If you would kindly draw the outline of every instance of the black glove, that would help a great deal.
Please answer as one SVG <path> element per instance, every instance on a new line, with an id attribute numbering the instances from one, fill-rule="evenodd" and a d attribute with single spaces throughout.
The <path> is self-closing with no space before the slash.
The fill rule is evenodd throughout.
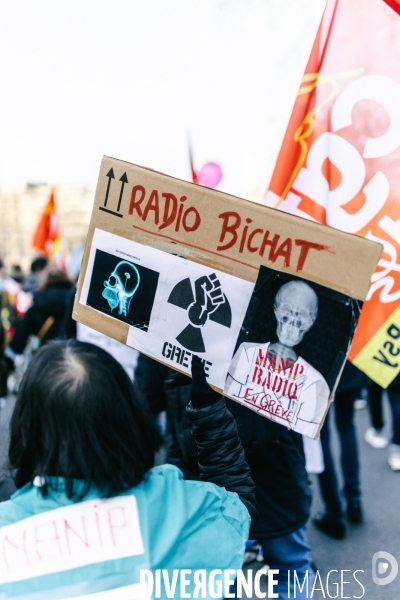
<path id="1" fill-rule="evenodd" d="M 192 373 L 192 379 L 186 375 L 175 371 L 171 376 L 171 378 L 165 381 L 165 385 L 169 388 L 177 386 L 183 386 L 192 384 L 191 396 L 191 400 L 193 408 L 198 409 L 211 405 L 220 400 L 221 395 L 216 392 L 208 385 L 204 369 L 204 364 L 198 356 L 192 354 L 192 363 L 191 367 Z"/>

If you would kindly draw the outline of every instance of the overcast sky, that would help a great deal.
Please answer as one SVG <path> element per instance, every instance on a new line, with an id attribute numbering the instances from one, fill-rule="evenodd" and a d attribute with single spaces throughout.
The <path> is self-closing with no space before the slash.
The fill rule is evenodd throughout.
<path id="1" fill-rule="evenodd" d="M 210 160 L 219 163 L 225 173 L 219 189 L 237 195 L 248 196 L 252 188 L 262 191 L 266 188 L 326 0 L 0 0 L 0 182 L 63 182 L 82 183 L 94 192 L 101 158 L 104 154 L 153 168 L 183 179 L 190 179 L 187 150 L 187 133 L 191 136 L 197 169 Z"/>

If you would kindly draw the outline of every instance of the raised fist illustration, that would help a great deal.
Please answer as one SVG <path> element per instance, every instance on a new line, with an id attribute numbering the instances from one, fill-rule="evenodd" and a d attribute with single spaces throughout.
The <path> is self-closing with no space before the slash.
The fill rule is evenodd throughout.
<path id="1" fill-rule="evenodd" d="M 188 316 L 191 323 L 196 327 L 202 327 L 206 322 L 210 314 L 216 311 L 219 306 L 225 303 L 225 298 L 222 291 L 220 283 L 215 273 L 213 273 L 209 276 L 203 276 L 196 280 L 194 284 L 195 288 L 195 302 L 190 305 L 188 311 Z"/>

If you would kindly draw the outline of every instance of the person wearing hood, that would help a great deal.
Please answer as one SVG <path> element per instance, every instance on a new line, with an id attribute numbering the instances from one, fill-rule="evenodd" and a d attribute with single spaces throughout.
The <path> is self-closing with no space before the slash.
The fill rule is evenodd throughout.
<path id="1" fill-rule="evenodd" d="M 7 357 L 13 361 L 17 355 L 22 354 L 27 344 L 28 340 L 32 335 L 38 337 L 40 345 L 59 337 L 62 322 L 65 312 L 67 300 L 73 285 L 64 271 L 58 268 L 50 268 L 48 272 L 41 288 L 34 294 L 33 303 L 24 316 L 18 323 L 11 341 L 6 351 Z"/>

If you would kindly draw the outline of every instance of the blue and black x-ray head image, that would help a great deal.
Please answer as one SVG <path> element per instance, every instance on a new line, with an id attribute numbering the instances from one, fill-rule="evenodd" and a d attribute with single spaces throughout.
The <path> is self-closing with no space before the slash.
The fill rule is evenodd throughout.
<path id="1" fill-rule="evenodd" d="M 147 332 L 149 327 L 153 307 L 158 286 L 159 272 L 149 268 L 140 263 L 125 259 L 123 260 L 119 257 L 99 249 L 96 249 L 91 279 L 87 299 L 87 305 L 113 318 L 117 319 L 141 330 Z"/>
<path id="2" fill-rule="evenodd" d="M 118 314 L 127 316 L 129 311 L 130 303 L 140 284 L 140 275 L 138 270 L 132 263 L 125 261 L 120 261 L 104 283 L 104 288 L 102 295 L 107 301 L 112 311 L 118 307 Z"/>

